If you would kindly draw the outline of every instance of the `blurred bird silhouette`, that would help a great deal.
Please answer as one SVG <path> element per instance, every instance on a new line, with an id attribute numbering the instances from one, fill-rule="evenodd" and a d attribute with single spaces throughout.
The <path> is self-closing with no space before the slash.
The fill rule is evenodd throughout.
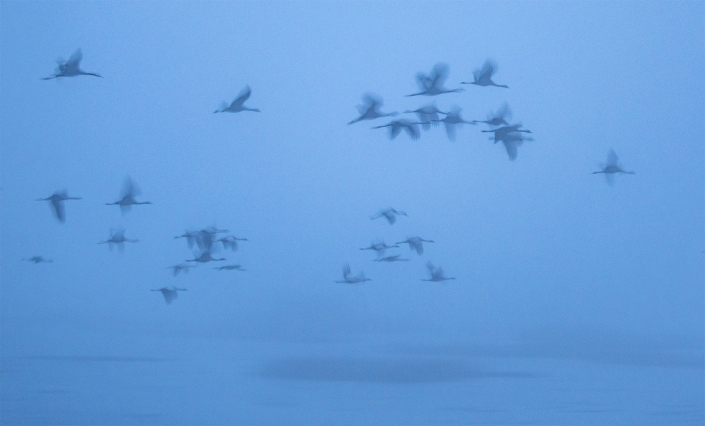
<path id="1" fill-rule="evenodd" d="M 365 277 L 364 273 L 360 272 L 357 276 L 352 276 L 351 273 L 350 266 L 347 264 L 343 266 L 343 281 L 334 281 L 337 283 L 341 283 L 356 284 L 361 283 L 367 281 L 371 281 L 371 279 Z"/>
<path id="2" fill-rule="evenodd" d="M 385 125 L 375 126 L 371 129 L 378 129 L 386 127 L 390 127 L 389 136 L 391 140 L 395 139 L 398 136 L 402 129 L 406 131 L 409 136 L 414 140 L 419 139 L 420 133 L 418 125 L 421 124 L 429 124 L 426 122 L 412 122 L 403 118 L 398 120 L 394 120 L 389 123 Z"/>
<path id="3" fill-rule="evenodd" d="M 61 223 L 65 223 L 65 211 L 64 200 L 81 200 L 81 197 L 69 197 L 66 190 L 59 192 L 55 192 L 52 196 L 42 199 L 38 199 L 35 201 L 44 201 L 48 200 L 52 206 L 56 217 Z"/>
<path id="4" fill-rule="evenodd" d="M 124 243 L 126 242 L 135 243 L 140 241 L 136 239 L 131 239 L 125 238 L 124 234 L 125 230 L 122 228 L 116 229 L 110 229 L 110 237 L 108 240 L 97 243 L 100 244 L 108 244 L 110 250 L 112 251 L 114 244 L 118 246 L 118 250 L 123 253 L 124 249 Z"/>
<path id="5" fill-rule="evenodd" d="M 518 151 L 518 147 L 522 145 L 524 141 L 533 141 L 533 138 L 522 135 L 521 131 L 516 131 L 505 134 L 501 134 L 498 139 L 497 135 L 494 138 L 490 137 L 490 140 L 494 139 L 495 143 L 501 141 L 505 147 L 510 161 L 514 161 L 517 157 Z"/>
<path id="6" fill-rule="evenodd" d="M 505 85 L 498 85 L 492 81 L 492 76 L 498 69 L 496 62 L 495 62 L 488 58 L 482 67 L 474 71 L 473 72 L 474 82 L 461 82 L 461 84 L 472 84 L 480 86 L 493 86 L 505 88 L 509 87 Z"/>
<path id="7" fill-rule="evenodd" d="M 521 129 L 522 125 L 523 124 L 519 123 L 513 125 L 501 127 L 489 130 L 482 130 L 482 132 L 489 133 L 494 133 L 494 143 L 501 141 L 505 136 L 511 133 L 521 132 L 526 133 L 533 133 L 527 129 Z"/>
<path id="8" fill-rule="evenodd" d="M 71 55 L 68 61 L 64 61 L 61 57 L 57 61 L 58 66 L 54 75 L 49 77 L 43 78 L 43 80 L 48 80 L 61 77 L 74 77 L 80 75 L 89 75 L 103 78 L 100 74 L 85 72 L 80 69 L 80 63 L 83 57 L 81 49 L 79 48 Z"/>
<path id="9" fill-rule="evenodd" d="M 444 63 L 437 63 L 432 70 L 430 74 L 417 73 L 416 78 L 418 86 L 421 91 L 417 93 L 406 95 L 407 97 L 423 95 L 426 96 L 434 96 L 447 93 L 460 92 L 464 91 L 464 89 L 460 88 L 450 90 L 445 88 L 443 85 L 449 73 L 449 66 Z"/>
<path id="10" fill-rule="evenodd" d="M 379 258 L 383 256 L 387 249 L 394 248 L 398 247 L 398 245 L 389 246 L 384 242 L 378 242 L 376 243 L 372 243 L 370 247 L 364 248 L 360 248 L 360 250 L 374 250 Z"/>
<path id="11" fill-rule="evenodd" d="M 247 271 L 240 266 L 242 265 L 237 264 L 235 265 L 227 265 L 219 267 L 214 268 L 212 269 L 216 269 L 220 271 L 223 270 L 232 270 Z"/>
<path id="12" fill-rule="evenodd" d="M 436 126 L 440 123 L 439 114 L 449 115 L 448 114 L 437 109 L 435 105 L 431 104 L 414 110 L 408 110 L 403 113 L 415 113 L 419 119 L 422 129 L 426 131 L 430 129 L 431 125 Z"/>
<path id="13" fill-rule="evenodd" d="M 385 257 L 377 259 L 373 260 L 375 261 L 382 262 L 390 262 L 405 261 L 409 261 L 409 259 L 400 258 L 400 255 L 393 255 Z"/>
<path id="14" fill-rule="evenodd" d="M 420 279 L 423 281 L 439 282 L 447 280 L 453 280 L 456 278 L 448 278 L 444 276 L 444 273 L 441 267 L 436 267 L 430 262 L 427 263 L 427 268 L 430 274 L 430 279 Z"/>
<path id="15" fill-rule="evenodd" d="M 23 258 L 22 260 L 24 261 L 28 261 L 32 262 L 36 264 L 41 263 L 53 263 L 53 260 L 47 259 L 45 259 L 41 256 L 33 256 L 33 257 L 26 259 Z"/>
<path id="16" fill-rule="evenodd" d="M 356 107 L 360 115 L 360 117 L 349 122 L 346 124 L 350 125 L 363 120 L 373 120 L 382 117 L 397 115 L 397 112 L 383 113 L 379 110 L 383 105 L 383 101 L 381 97 L 370 93 L 367 93 L 362 96 L 362 103 Z"/>
<path id="17" fill-rule="evenodd" d="M 119 205 L 123 215 L 131 210 L 132 205 L 136 205 L 153 204 L 148 201 L 143 202 L 139 202 L 134 199 L 135 196 L 140 195 L 140 190 L 134 183 L 128 175 L 124 180 L 123 187 L 121 194 L 121 199 L 115 202 L 111 203 L 104 203 L 107 205 Z"/>
<path id="18" fill-rule="evenodd" d="M 404 211 L 398 211 L 393 208 L 386 208 L 388 209 L 381 210 L 376 214 L 370 217 L 371 221 L 381 217 L 385 217 L 390 225 L 396 223 L 396 216 L 408 216 Z"/>
<path id="19" fill-rule="evenodd" d="M 602 170 L 591 173 L 596 174 L 604 173 L 607 182 L 611 187 L 614 183 L 614 176 L 616 173 L 629 174 L 635 174 L 635 171 L 627 171 L 623 170 L 619 163 L 619 159 L 617 155 L 612 148 L 610 149 L 607 157 L 607 161 L 600 166 Z"/>
<path id="20" fill-rule="evenodd" d="M 406 240 L 401 242 L 397 242 L 396 244 L 402 244 L 407 243 L 409 246 L 409 250 L 416 251 L 418 255 L 422 255 L 424 251 L 423 244 L 425 242 L 434 243 L 434 240 L 426 240 L 420 237 L 411 237 Z"/>
<path id="21" fill-rule="evenodd" d="M 170 305 L 174 299 L 178 298 L 178 291 L 187 291 L 187 289 L 177 288 L 173 286 L 169 287 L 164 287 L 160 289 L 153 289 L 150 291 L 158 291 L 162 293 L 164 297 L 166 304 Z"/>
<path id="22" fill-rule="evenodd" d="M 437 120 L 440 122 L 443 122 L 449 140 L 454 141 L 456 137 L 456 126 L 464 124 L 471 124 L 475 126 L 476 122 L 471 122 L 464 120 L 461 116 L 461 108 L 454 106 L 447 116 L 441 120 Z"/>
<path id="23" fill-rule="evenodd" d="M 196 265 L 179 264 L 166 268 L 167 269 L 173 269 L 173 276 L 177 276 L 180 272 L 184 271 L 184 274 L 188 274 L 190 268 L 196 267 L 194 266 Z"/>
<path id="24" fill-rule="evenodd" d="M 238 249 L 238 245 L 237 241 L 248 241 L 248 239 L 244 238 L 239 238 L 232 235 L 228 235 L 228 236 L 221 238 L 215 241 L 221 242 L 223 246 L 225 249 L 229 249 L 233 251 L 237 251 Z"/>
<path id="25" fill-rule="evenodd" d="M 248 100 L 251 95 L 251 90 L 248 84 L 241 91 L 236 99 L 228 106 L 226 102 L 222 102 L 220 107 L 221 108 L 213 112 L 216 113 L 228 112 L 235 113 L 245 111 L 261 112 L 259 109 L 252 109 L 244 106 L 244 102 Z"/>
<path id="26" fill-rule="evenodd" d="M 485 123 L 489 125 L 494 127 L 502 125 L 508 125 L 507 120 L 511 120 L 512 112 L 507 102 L 504 102 L 502 106 L 495 112 L 491 112 L 487 114 L 487 119 L 483 121 L 476 120 L 477 123 Z"/>
<path id="27" fill-rule="evenodd" d="M 211 252 L 209 249 L 207 250 L 203 250 L 200 255 L 194 258 L 195 259 L 185 260 L 188 262 L 197 262 L 204 263 L 214 261 L 223 261 L 227 260 L 225 258 L 221 258 L 217 259 L 212 257 Z"/>

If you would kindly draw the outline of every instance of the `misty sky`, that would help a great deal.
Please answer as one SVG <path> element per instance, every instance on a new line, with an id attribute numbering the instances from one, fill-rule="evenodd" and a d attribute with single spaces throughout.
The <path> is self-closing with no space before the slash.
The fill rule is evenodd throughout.
<path id="1" fill-rule="evenodd" d="M 623 2 L 311 2 L 55 2 L 3 1 L 0 5 L 0 246 L 0 424 L 702 424 L 705 420 L 705 3 L 701 1 Z M 351 124 L 364 92 L 384 98 L 383 112 L 412 110 L 432 102 L 444 112 L 458 106 L 465 120 L 483 120 L 506 101 L 531 136 L 511 162 L 502 144 L 489 141 L 486 124 L 460 126 L 453 142 L 439 125 L 412 141 L 404 132 L 391 141 L 386 129 L 369 129 L 390 122 L 390 117 Z M 179 234 L 215 225 L 247 239 L 236 252 L 222 249 L 213 255 L 228 261 L 203 264 L 175 278 L 167 268 L 195 257 Z M 489 57 L 499 65 L 494 81 L 510 88 L 462 86 L 466 91 L 431 97 L 404 97 L 419 90 L 414 77 L 442 61 L 451 67 L 445 87 L 460 88 Z M 420 256 L 403 246 L 388 252 L 410 260 L 396 263 L 374 262 L 375 253 L 358 250 L 382 239 L 390 245 L 413 235 L 434 240 Z M 82 70 L 103 75 L 41 80 L 53 74 L 58 56 L 67 59 L 79 47 L 83 53 Z M 125 177 L 130 175 L 148 202 L 123 215 L 116 205 Z M 631 175 L 617 175 L 612 186 L 597 172 L 612 148 Z M 83 200 L 66 202 L 66 223 L 57 222 L 45 198 L 63 189 Z M 253 91 L 245 105 L 262 111 L 213 114 L 223 100 L 230 103 L 247 84 Z M 117 227 L 140 242 L 126 245 L 124 254 L 100 244 Z M 373 280 L 360 285 L 336 284 L 345 263 Z M 387 206 L 407 212 L 393 225 L 369 217 Z M 453 282 L 426 283 L 428 261 L 441 266 Z M 187 289 L 169 306 L 155 289 L 171 285 Z M 238 263 L 248 271 L 214 271 L 212 267 Z M 37 264 L 21 260 L 37 255 L 54 261 Z"/>

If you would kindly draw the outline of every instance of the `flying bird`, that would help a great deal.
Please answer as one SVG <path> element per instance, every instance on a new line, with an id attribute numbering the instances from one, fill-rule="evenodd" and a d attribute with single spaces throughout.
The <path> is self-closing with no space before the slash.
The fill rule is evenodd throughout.
<path id="1" fill-rule="evenodd" d="M 365 277 L 364 273 L 360 272 L 357 276 L 352 276 L 351 273 L 350 266 L 347 264 L 343 266 L 343 281 L 334 281 L 337 283 L 341 283 L 356 284 L 361 283 L 367 281 L 371 281 L 371 279 Z"/>
<path id="2" fill-rule="evenodd" d="M 228 236 L 221 238 L 215 241 L 221 242 L 223 246 L 225 249 L 229 249 L 233 251 L 237 251 L 238 249 L 238 245 L 237 241 L 248 241 L 248 239 L 244 238 L 239 238 L 232 235 L 228 235 Z"/>
<path id="3" fill-rule="evenodd" d="M 604 174 L 608 184 L 612 186 L 614 182 L 614 176 L 616 173 L 629 174 L 635 174 L 635 171 L 627 171 L 623 170 L 619 163 L 619 159 L 617 155 L 612 148 L 608 153 L 607 159 L 606 163 L 602 164 L 601 167 L 602 170 L 591 173 L 594 174 L 598 174 L 602 173 Z"/>
<path id="4" fill-rule="evenodd" d="M 43 78 L 43 80 L 48 80 L 61 77 L 74 77 L 80 75 L 89 75 L 103 78 L 100 74 L 85 72 L 80 69 L 80 63 L 83 57 L 81 49 L 79 48 L 71 55 L 68 61 L 65 61 L 61 58 L 57 60 L 58 66 L 53 76 Z"/>
<path id="5" fill-rule="evenodd" d="M 461 108 L 455 106 L 448 114 L 446 117 L 441 120 L 437 120 L 440 122 L 443 122 L 449 140 L 454 141 L 456 137 L 456 125 L 469 124 L 475 125 L 477 122 L 471 122 L 464 120 L 461 116 Z"/>
<path id="6" fill-rule="evenodd" d="M 397 242 L 396 244 L 401 244 L 408 243 L 410 251 L 416 251 L 418 255 L 422 255 L 424 251 L 423 244 L 424 242 L 431 243 L 435 242 L 432 240 L 426 240 L 420 237 L 411 237 L 406 240 L 401 242 Z"/>
<path id="7" fill-rule="evenodd" d="M 220 108 L 213 113 L 229 112 L 234 113 L 245 111 L 261 112 L 259 109 L 255 109 L 249 108 L 244 106 L 244 102 L 248 100 L 251 95 L 251 90 L 248 84 L 241 91 L 236 99 L 228 106 L 226 102 L 222 102 Z"/>
<path id="8" fill-rule="evenodd" d="M 420 279 L 423 281 L 439 282 L 449 280 L 453 280 L 456 278 L 448 278 L 444 276 L 444 273 L 441 267 L 436 267 L 430 262 L 427 263 L 427 268 L 430 274 L 430 279 Z"/>
<path id="9" fill-rule="evenodd" d="M 497 128 L 489 130 L 482 130 L 482 132 L 489 133 L 494 133 L 494 143 L 501 141 L 505 136 L 511 133 L 521 132 L 526 133 L 533 133 L 527 129 L 521 129 L 522 125 L 521 123 L 517 123 L 519 124 L 510 125 Z"/>
<path id="10" fill-rule="evenodd" d="M 54 212 L 57 218 L 61 223 L 65 223 L 65 213 L 64 200 L 81 200 L 81 197 L 69 197 L 66 190 L 60 192 L 56 192 L 51 196 L 46 198 L 40 199 L 35 200 L 38 201 L 50 201 Z"/>
<path id="11" fill-rule="evenodd" d="M 512 113 L 511 109 L 507 103 L 508 102 L 504 102 L 502 106 L 495 112 L 491 112 L 487 114 L 487 119 L 483 121 L 481 120 L 476 120 L 477 123 L 485 123 L 493 127 L 504 125 L 506 126 L 510 124 L 506 121 L 511 119 Z"/>
<path id="12" fill-rule="evenodd" d="M 439 114 L 449 115 L 447 112 L 440 111 L 435 105 L 431 104 L 414 110 L 407 110 L 403 113 L 412 113 L 416 114 L 419 119 L 422 129 L 426 131 L 430 129 L 431 125 L 436 126 L 440 123 Z"/>
<path id="13" fill-rule="evenodd" d="M 381 217 L 385 217 L 390 225 L 396 223 L 396 216 L 408 216 L 404 211 L 398 211 L 393 208 L 386 208 L 388 209 L 381 210 L 376 214 L 370 217 L 371 221 Z"/>
<path id="14" fill-rule="evenodd" d="M 370 247 L 364 248 L 360 248 L 360 250 L 372 250 L 376 251 L 378 257 L 382 257 L 386 251 L 387 249 L 394 248 L 398 247 L 398 245 L 389 246 L 385 244 L 387 243 L 381 242 L 377 242 L 379 243 L 372 243 Z"/>
<path id="15" fill-rule="evenodd" d="M 28 261 L 36 263 L 34 264 L 43 263 L 51 263 L 54 261 L 52 260 L 43 258 L 42 256 L 33 256 L 33 257 L 26 259 L 21 259 L 24 261 Z"/>
<path id="16" fill-rule="evenodd" d="M 449 66 L 444 63 L 437 63 L 432 70 L 430 74 L 417 73 L 416 78 L 418 86 L 421 91 L 417 93 L 406 95 L 407 97 L 423 95 L 424 96 L 434 96 L 447 93 L 460 92 L 464 91 L 464 89 L 460 88 L 450 90 L 445 88 L 443 85 L 449 73 Z"/>
<path id="17" fill-rule="evenodd" d="M 505 85 L 498 85 L 492 81 L 492 75 L 496 72 L 498 68 L 496 63 L 488 58 L 481 68 L 477 69 L 473 72 L 474 82 L 461 82 L 461 84 L 472 84 L 480 86 L 493 86 L 505 88 L 509 88 Z"/>
<path id="18" fill-rule="evenodd" d="M 375 261 L 382 262 L 390 262 L 405 261 L 409 261 L 409 259 L 400 258 L 400 255 L 393 255 L 385 257 L 377 259 L 373 260 Z"/>
<path id="19" fill-rule="evenodd" d="M 234 265 L 227 265 L 219 267 L 214 268 L 212 269 L 216 269 L 220 271 L 225 270 L 231 270 L 246 271 L 238 264 Z"/>
<path id="20" fill-rule="evenodd" d="M 397 112 L 385 113 L 380 112 L 380 108 L 383 104 L 382 98 L 373 94 L 367 93 L 362 96 L 362 103 L 356 107 L 360 115 L 361 116 L 347 123 L 349 125 L 350 125 L 363 120 L 375 120 L 373 119 L 389 116 L 393 116 L 397 115 Z"/>
<path id="21" fill-rule="evenodd" d="M 177 276 L 183 270 L 184 274 L 188 274 L 190 268 L 196 267 L 194 266 L 196 265 L 179 264 L 166 268 L 167 269 L 173 269 L 173 276 Z"/>
<path id="22" fill-rule="evenodd" d="M 160 289 L 153 289 L 150 291 L 158 291 L 162 293 L 164 297 L 166 304 L 170 305 L 172 301 L 178 297 L 178 291 L 187 291 L 187 289 L 177 288 L 173 286 L 169 287 L 164 287 Z"/>
<path id="23" fill-rule="evenodd" d="M 506 134 L 501 135 L 499 139 L 504 145 L 508 155 L 510 161 L 514 161 L 517 157 L 518 153 L 518 147 L 522 145 L 524 141 L 533 141 L 533 138 L 525 137 L 521 132 L 517 131 Z M 495 136 L 495 144 L 498 140 Z M 490 140 L 494 138 L 491 137 Z"/>
<path id="24" fill-rule="evenodd" d="M 111 203 L 104 203 L 107 205 L 119 205 L 123 215 L 131 210 L 132 205 L 136 205 L 153 204 L 148 201 L 143 202 L 139 202 L 135 200 L 134 196 L 140 195 L 140 190 L 134 183 L 128 175 L 123 182 L 123 188 L 120 195 L 121 199 L 115 202 Z"/>
<path id="25" fill-rule="evenodd" d="M 185 260 L 188 262 L 197 262 L 204 263 L 212 261 L 222 261 L 226 260 L 225 258 L 221 258 L 217 259 L 212 257 L 210 250 L 203 250 L 200 256 L 193 258 L 195 259 Z"/>
<path id="26" fill-rule="evenodd" d="M 371 129 L 378 129 L 386 127 L 390 127 L 389 136 L 391 140 L 396 138 L 402 130 L 405 130 L 411 139 L 416 140 L 420 138 L 419 124 L 428 124 L 428 122 L 412 122 L 403 118 L 398 120 L 394 120 L 389 123 L 385 125 L 375 126 Z"/>
<path id="27" fill-rule="evenodd" d="M 126 242 L 135 243 L 140 241 L 136 239 L 131 239 L 125 238 L 124 234 L 125 230 L 121 228 L 116 229 L 110 229 L 110 237 L 108 240 L 97 243 L 100 244 L 108 244 L 110 250 L 112 251 L 114 243 L 117 245 L 120 252 L 124 252 L 124 243 Z"/>

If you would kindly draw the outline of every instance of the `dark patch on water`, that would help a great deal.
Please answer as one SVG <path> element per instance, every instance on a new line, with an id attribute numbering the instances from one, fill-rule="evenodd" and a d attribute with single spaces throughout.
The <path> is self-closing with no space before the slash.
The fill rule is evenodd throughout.
<path id="1" fill-rule="evenodd" d="M 494 378 L 531 378 L 535 375 L 524 373 L 480 370 L 470 368 L 462 362 L 453 360 L 418 359 L 336 358 L 310 358 L 283 358 L 267 362 L 256 374 L 261 377 L 288 380 L 323 381 L 335 381 L 389 383 L 425 383 Z"/>
<path id="2" fill-rule="evenodd" d="M 141 357 L 119 356 L 28 356 L 24 358 L 29 360 L 48 361 L 82 362 L 126 362 L 130 363 L 143 362 L 163 362 L 168 360 L 163 358 Z"/>

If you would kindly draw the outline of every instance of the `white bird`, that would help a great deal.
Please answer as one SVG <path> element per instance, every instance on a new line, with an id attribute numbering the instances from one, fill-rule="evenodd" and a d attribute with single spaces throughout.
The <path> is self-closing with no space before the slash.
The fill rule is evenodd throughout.
<path id="1" fill-rule="evenodd" d="M 390 139 L 394 139 L 398 136 L 402 129 L 405 130 L 411 139 L 416 140 L 420 138 L 419 124 L 429 124 L 426 122 L 412 122 L 403 118 L 398 120 L 394 120 L 389 123 L 385 125 L 375 126 L 371 129 L 378 129 L 386 127 L 390 127 L 389 135 Z"/>
<path id="2" fill-rule="evenodd" d="M 172 301 L 178 297 L 178 291 L 187 291 L 187 289 L 177 288 L 173 286 L 169 287 L 164 287 L 160 289 L 153 289 L 150 291 L 158 291 L 162 293 L 164 297 L 166 304 L 170 305 Z"/>
<path id="3" fill-rule="evenodd" d="M 613 185 L 614 181 L 613 181 L 615 173 L 630 174 L 635 174 L 635 171 L 627 171 L 623 170 L 619 164 L 619 159 L 613 149 L 610 149 L 608 153 L 607 159 L 606 163 L 601 165 L 602 170 L 591 173 L 596 174 L 603 173 L 609 185 Z"/>
<path id="4" fill-rule="evenodd" d="M 241 91 L 236 99 L 228 106 L 226 102 L 222 102 L 219 110 L 214 111 L 214 113 L 225 112 L 237 113 L 238 112 L 247 111 L 260 112 L 260 109 L 255 109 L 249 108 L 244 106 L 244 102 L 248 100 L 251 95 L 251 90 L 248 84 Z"/>
<path id="5" fill-rule="evenodd" d="M 183 270 L 184 274 L 188 274 L 190 268 L 195 267 L 195 265 L 179 264 L 166 268 L 167 269 L 173 269 L 173 275 L 176 276 Z"/>
<path id="6" fill-rule="evenodd" d="M 461 82 L 461 84 L 472 84 L 480 86 L 493 86 L 505 88 L 509 88 L 505 85 L 498 85 L 492 81 L 492 75 L 496 72 L 498 68 L 496 63 L 488 58 L 480 69 L 476 69 L 473 73 L 474 81 L 472 82 Z"/>
<path id="7" fill-rule="evenodd" d="M 405 261 L 409 261 L 409 259 L 406 259 L 400 258 L 400 255 L 392 255 L 390 256 L 385 257 L 377 259 L 373 261 L 384 262 L 388 262 Z"/>
<path id="8" fill-rule="evenodd" d="M 350 125 L 363 120 L 372 120 L 378 118 L 397 115 L 397 112 L 383 113 L 378 109 L 384 104 L 382 98 L 376 95 L 367 93 L 362 96 L 362 104 L 356 107 L 360 115 L 361 116 L 347 123 L 349 125 Z"/>
<path id="9" fill-rule="evenodd" d="M 136 239 L 131 239 L 125 238 L 124 234 L 125 230 L 121 228 L 116 229 L 110 229 L 110 237 L 108 240 L 97 243 L 100 244 L 108 244 L 111 252 L 113 248 L 113 244 L 117 245 L 120 252 L 124 252 L 124 243 L 126 242 L 135 243 L 140 241 Z"/>
<path id="10" fill-rule="evenodd" d="M 400 215 L 401 216 L 408 216 L 404 211 L 398 211 L 393 208 L 386 208 L 388 209 L 380 210 L 377 214 L 370 217 L 371 221 L 381 217 L 385 217 L 390 225 L 396 223 L 396 216 Z"/>
<path id="11" fill-rule="evenodd" d="M 453 280 L 456 278 L 446 278 L 443 271 L 441 267 L 436 267 L 430 262 L 427 263 L 427 268 L 429 271 L 431 278 L 429 279 L 420 279 L 423 281 L 439 282 L 447 280 Z"/>
<path id="12" fill-rule="evenodd" d="M 53 261 L 54 260 L 46 259 L 45 259 L 41 256 L 33 256 L 33 257 L 26 259 L 21 259 L 24 261 L 28 261 L 36 263 L 34 264 L 43 263 L 52 263 Z"/>
<path id="13" fill-rule="evenodd" d="M 416 251 L 419 256 L 424 253 L 423 244 L 425 242 L 435 243 L 433 240 L 426 240 L 420 237 L 411 237 L 406 240 L 401 242 L 397 242 L 396 244 L 402 244 L 407 243 L 409 246 L 409 250 Z"/>
<path id="14" fill-rule="evenodd" d="M 421 91 L 417 93 L 406 95 L 406 97 L 423 95 L 426 96 L 433 96 L 447 93 L 460 92 L 465 90 L 461 88 L 450 90 L 442 86 L 445 81 L 449 72 L 449 68 L 447 64 L 443 63 L 437 63 L 429 75 L 422 73 L 418 73 L 416 76 L 417 83 Z"/>
<path id="15" fill-rule="evenodd" d="M 227 265 L 219 267 L 214 268 L 212 269 L 223 270 L 233 270 L 246 271 L 238 264 L 234 265 Z"/>
<path id="16" fill-rule="evenodd" d="M 134 183 L 128 175 L 124 180 L 123 187 L 121 194 L 121 199 L 113 203 L 104 203 L 107 205 L 119 205 L 122 213 L 124 214 L 130 211 L 132 205 L 136 205 L 153 204 L 148 201 L 142 202 L 138 202 L 133 198 L 141 193 L 138 188 Z"/>
<path id="17" fill-rule="evenodd" d="M 62 59 L 57 60 L 58 66 L 57 70 L 55 71 L 55 75 L 42 79 L 44 80 L 48 80 L 60 77 L 72 77 L 80 75 L 89 75 L 103 78 L 100 74 L 85 72 L 80 69 L 80 63 L 83 57 L 81 49 L 79 47 L 71 56 L 67 62 Z"/>
<path id="18" fill-rule="evenodd" d="M 436 126 L 440 123 L 439 114 L 449 115 L 447 112 L 440 111 L 435 105 L 431 104 L 414 110 L 407 110 L 403 113 L 414 113 L 418 116 L 422 129 L 426 131 L 430 129 L 431 125 Z"/>
<path id="19" fill-rule="evenodd" d="M 360 272 L 357 276 L 351 276 L 350 266 L 347 264 L 343 266 L 343 281 L 334 281 L 337 283 L 341 283 L 356 284 L 361 283 L 367 281 L 371 281 L 371 279 L 365 277 L 364 273 Z"/>
<path id="20" fill-rule="evenodd" d="M 44 201 L 48 200 L 51 204 L 54 212 L 57 218 L 61 223 L 65 222 L 65 213 L 64 200 L 81 200 L 81 197 L 69 197 L 66 190 L 59 192 L 55 192 L 52 196 L 42 199 L 38 199 L 35 201 Z"/>
<path id="21" fill-rule="evenodd" d="M 475 126 L 476 122 L 471 122 L 464 120 L 461 116 L 461 108 L 455 106 L 448 114 L 446 117 L 441 120 L 437 120 L 440 122 L 443 122 L 449 140 L 454 141 L 456 136 L 456 127 L 454 126 L 465 124 L 471 124 Z"/>

